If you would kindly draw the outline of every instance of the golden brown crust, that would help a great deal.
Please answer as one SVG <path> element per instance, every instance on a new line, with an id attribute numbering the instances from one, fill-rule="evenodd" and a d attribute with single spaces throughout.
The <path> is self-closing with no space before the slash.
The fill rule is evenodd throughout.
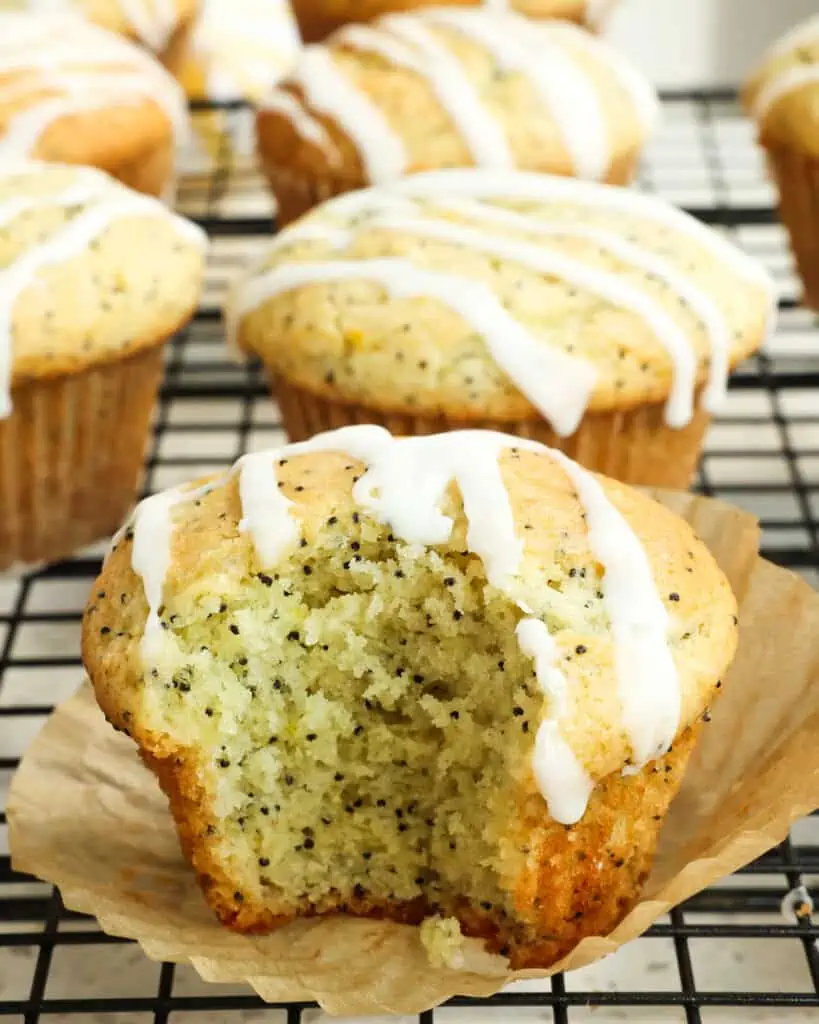
<path id="1" fill-rule="evenodd" d="M 427 6 L 439 6 L 438 0 L 293 0 L 292 5 L 299 24 L 301 35 L 305 42 L 312 43 L 322 40 L 336 29 L 351 22 L 368 21 L 381 15 L 393 12 L 414 10 Z M 534 18 L 562 18 L 582 24 L 586 21 L 586 0 L 518 0 L 512 5 L 518 12 Z M 449 6 L 473 6 L 482 0 L 454 0 Z"/>

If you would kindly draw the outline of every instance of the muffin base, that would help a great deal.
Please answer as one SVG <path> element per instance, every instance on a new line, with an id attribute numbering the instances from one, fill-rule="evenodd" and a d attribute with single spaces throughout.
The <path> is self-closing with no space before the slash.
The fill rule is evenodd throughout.
<path id="1" fill-rule="evenodd" d="M 791 247 L 803 285 L 805 304 L 819 312 L 819 160 L 784 146 L 773 145 L 766 148 L 769 167 L 778 187 L 780 216 L 789 234 Z"/>
<path id="2" fill-rule="evenodd" d="M 319 177 L 279 165 L 265 158 L 264 141 L 265 130 L 260 121 L 258 135 L 258 149 L 263 171 L 276 200 L 277 206 L 276 220 L 279 228 L 286 226 L 321 203 L 335 196 L 366 187 L 368 183 L 358 179 L 326 173 Z M 615 185 L 628 185 L 634 180 L 641 154 L 635 150 L 620 155 L 613 162 L 604 183 Z M 526 168 L 548 173 L 548 168 Z"/>
<path id="3" fill-rule="evenodd" d="M 0 548 L 0 571 L 19 563 L 51 562 L 109 534 L 118 527 L 136 497 L 153 406 L 161 377 L 163 349 L 160 345 L 110 364 L 93 367 L 71 375 L 25 384 L 12 390 L 13 413 L 0 423 Z"/>
<path id="4" fill-rule="evenodd" d="M 561 439 L 543 419 L 502 420 L 493 418 L 455 419 L 442 414 L 432 415 L 391 412 L 362 404 L 346 402 L 318 395 L 278 378 L 273 388 L 281 411 L 284 427 L 291 441 L 303 440 L 319 432 L 353 424 L 375 423 L 383 426 L 396 435 L 423 435 L 460 429 L 488 429 L 535 440 L 560 450 L 589 469 L 633 485 L 687 489 L 693 480 L 710 417 L 698 402 L 692 421 L 683 429 L 674 429 L 665 424 L 663 404 L 655 403 L 630 410 L 586 413 L 576 433 Z"/>
<path id="5" fill-rule="evenodd" d="M 528 869 L 510 881 L 514 891 L 515 915 L 501 914 L 466 901 L 441 909 L 422 897 L 407 903 L 345 893 L 318 905 L 288 907 L 281 899 L 270 905 L 244 895 L 238 902 L 235 895 L 240 883 L 227 864 L 215 857 L 205 838 L 210 817 L 200 803 L 199 768 L 186 765 L 181 751 L 164 749 L 160 757 L 140 743 L 143 760 L 156 774 L 176 820 L 182 851 L 193 867 L 207 902 L 223 925 L 242 934 L 265 935 L 296 919 L 327 916 L 340 913 L 417 925 L 426 917 L 441 913 L 458 917 L 463 935 L 484 940 L 487 950 L 508 957 L 511 969 L 545 969 L 556 963 L 587 936 L 607 935 L 638 902 L 651 868 L 663 820 L 681 784 L 701 727 L 699 722 L 676 738 L 672 750 L 634 775 L 614 774 L 598 783 L 582 820 L 568 828 L 549 817 L 542 801 L 537 801 L 538 811 L 520 806 L 528 846 L 537 853 Z"/>

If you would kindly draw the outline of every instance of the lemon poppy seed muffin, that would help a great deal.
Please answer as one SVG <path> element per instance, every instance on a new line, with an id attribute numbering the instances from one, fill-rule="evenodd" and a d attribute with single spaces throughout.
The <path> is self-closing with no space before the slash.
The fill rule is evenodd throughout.
<path id="1" fill-rule="evenodd" d="M 526 173 L 462 170 L 417 175 L 397 184 L 337 197 L 283 232 L 235 287 L 227 303 L 228 328 L 240 347 L 261 357 L 268 371 L 291 440 L 346 423 L 378 422 L 397 433 L 428 433 L 461 427 L 488 427 L 557 444 L 588 467 L 631 483 L 686 487 L 694 471 L 710 413 L 722 403 L 729 370 L 760 345 L 773 317 L 773 284 L 761 268 L 713 231 L 659 200 L 621 189 Z"/>
<path id="2" fill-rule="evenodd" d="M 136 190 L 154 195 L 164 195 L 173 187 L 175 140 L 188 130 L 188 117 L 184 94 L 172 77 L 148 54 L 130 42 L 72 15 L 13 12 L 0 12 L 0 160 L 35 158 L 62 163 L 89 165 L 100 168 Z"/>
<path id="3" fill-rule="evenodd" d="M 341 26 L 351 22 L 365 22 L 387 13 L 410 11 L 427 6 L 437 6 L 440 0 L 293 0 L 293 8 L 297 18 L 303 39 L 308 43 L 319 41 Z M 533 18 L 566 19 L 593 29 L 600 27 L 605 16 L 614 5 L 614 0 L 454 0 L 449 6 L 481 6 L 498 11 L 513 10 Z"/>
<path id="4" fill-rule="evenodd" d="M 280 223 L 287 223 L 327 197 L 364 186 L 389 183 L 412 173 L 446 167 L 519 168 L 626 184 L 631 178 L 657 113 L 656 96 L 647 81 L 610 47 L 573 25 L 561 22 L 537 22 L 513 13 L 480 8 L 425 8 L 414 13 L 388 15 L 371 24 L 346 26 L 320 45 L 306 47 L 291 74 L 263 100 L 257 121 L 258 146 L 262 164 L 277 199 Z"/>
<path id="5" fill-rule="evenodd" d="M 147 49 L 174 74 L 179 70 L 184 57 L 191 31 L 196 20 L 200 5 L 199 0 L 48 0 L 46 7 L 48 14 L 74 14 L 106 30 L 123 36 Z M 35 16 L 42 16 L 43 6 L 40 0 L 0 0 L 0 11 L 29 11 Z"/>
<path id="6" fill-rule="evenodd" d="M 99 702 L 112 724 L 130 735 L 167 792 L 184 849 L 218 918 L 235 930 L 263 934 L 297 917 L 342 912 L 418 923 L 432 915 L 453 919 L 517 967 L 548 966 L 586 935 L 606 934 L 637 900 L 667 807 L 678 788 L 701 722 L 736 645 L 736 604 L 725 577 L 686 523 L 638 492 L 583 470 L 562 455 L 534 442 L 481 431 L 396 439 L 380 427 L 356 425 L 275 451 L 245 456 L 228 475 L 146 500 L 116 541 L 85 611 L 82 654 Z"/>
<path id="7" fill-rule="evenodd" d="M 135 498 L 153 405 L 162 370 L 162 343 L 190 318 L 196 306 L 203 270 L 204 238 L 197 227 L 170 213 L 158 200 L 133 192 L 95 169 L 26 161 L 0 167 L 0 510 L 0 567 L 56 559 L 113 531 Z"/>
<path id="8" fill-rule="evenodd" d="M 789 233 L 792 249 L 805 291 L 805 301 L 815 309 L 819 309 L 819 15 L 793 29 L 773 46 L 746 86 L 743 97 L 746 108 L 757 124 L 759 141 L 764 150 L 778 190 L 781 217 Z"/>

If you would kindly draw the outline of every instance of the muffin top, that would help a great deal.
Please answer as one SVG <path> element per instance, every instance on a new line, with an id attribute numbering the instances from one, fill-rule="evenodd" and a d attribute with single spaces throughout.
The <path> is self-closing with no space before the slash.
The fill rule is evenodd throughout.
<path id="1" fill-rule="evenodd" d="M 317 394 L 412 414 L 441 412 L 464 421 L 545 417 L 560 436 L 573 433 L 586 410 L 628 409 L 645 402 L 666 402 L 666 421 L 679 428 L 691 419 L 698 387 L 709 410 L 718 407 L 730 368 L 758 347 L 772 318 L 773 285 L 766 272 L 721 236 L 665 202 L 627 190 L 520 172 L 452 170 L 414 176 L 394 185 L 352 193 L 329 202 L 278 235 L 262 259 L 235 288 L 227 304 L 228 327 L 242 348 L 259 354 L 274 373 Z"/>
<path id="2" fill-rule="evenodd" d="M 311 652 L 345 671 L 372 676 L 371 702 L 391 708 L 390 687 L 411 688 L 426 702 L 444 698 L 447 674 L 468 672 L 476 629 L 493 657 L 493 672 L 514 673 L 535 704 L 532 772 L 554 818 L 569 823 L 581 818 L 595 781 L 622 769 L 632 770 L 664 752 L 705 711 L 736 646 L 736 603 L 726 579 L 688 525 L 641 493 L 583 470 L 564 455 L 533 442 L 491 432 L 471 431 L 397 439 L 378 426 L 356 426 L 317 436 L 310 441 L 246 456 L 225 476 L 152 497 L 141 504 L 113 547 L 85 615 L 83 655 L 101 703 L 113 723 L 130 731 L 146 721 L 139 704 L 151 691 L 144 680 L 171 678 L 171 665 L 189 664 L 176 683 L 181 709 L 193 677 L 199 687 L 213 687 L 222 727 L 229 735 L 234 708 L 219 700 L 221 666 L 242 657 L 277 658 L 282 666 Z M 182 715 L 175 727 L 178 743 L 187 743 Z M 187 729 L 194 737 L 202 723 L 191 717 Z M 424 634 L 431 631 L 440 639 L 430 647 Z M 426 661 L 415 663 L 423 638 Z"/>
<path id="3" fill-rule="evenodd" d="M 819 16 L 815 16 L 789 32 L 769 50 L 759 67 L 746 86 L 743 95 L 746 107 L 758 121 L 761 140 L 764 144 L 775 143 L 797 146 L 815 155 L 819 153 Z"/>
<path id="4" fill-rule="evenodd" d="M 286 0 L 206 0 L 202 14 L 196 25 L 188 58 L 179 77 L 189 97 L 196 100 L 208 99 L 226 101 L 244 98 L 256 101 L 283 75 L 292 67 L 301 45 L 294 19 Z"/>
<path id="5" fill-rule="evenodd" d="M 412 172 L 443 167 L 480 166 L 539 170 L 591 179 L 623 179 L 653 123 L 657 108 L 653 90 L 637 71 L 601 41 L 566 22 L 534 22 L 512 12 L 458 7 L 425 9 L 415 13 L 387 15 L 371 25 L 347 25 L 321 45 L 306 48 L 290 77 L 261 104 L 258 139 L 265 158 L 286 167 L 340 179 L 352 185 L 390 182 Z"/>
<path id="6" fill-rule="evenodd" d="M 130 155 L 167 141 L 173 132 L 184 133 L 189 121 L 183 92 L 171 76 L 146 52 L 124 39 L 71 15 L 12 12 L 0 12 L 0 158 L 33 156 L 49 160 L 92 165 L 111 169 Z"/>
<path id="7" fill-rule="evenodd" d="M 292 6 L 300 22 L 307 42 L 322 38 L 338 27 L 349 22 L 364 22 L 391 12 L 407 11 L 428 6 L 438 6 L 440 0 L 292 0 Z M 554 18 L 567 19 L 594 28 L 598 26 L 617 0 L 455 0 L 446 6 L 482 6 L 498 11 L 513 10 L 534 18 Z"/>
<path id="8" fill-rule="evenodd" d="M 51 0 L 45 5 L 39 0 L 0 0 L 0 9 L 27 11 L 41 18 L 45 6 L 49 14 L 75 14 L 107 30 L 133 39 L 157 54 L 162 54 L 170 43 L 174 33 L 179 27 L 193 20 L 199 8 L 199 0 L 102 0 Z"/>
<path id="9" fill-rule="evenodd" d="M 159 200 L 133 192 L 96 169 L 23 161 L 0 166 L 0 416 L 9 415 L 11 389 L 28 381 L 75 371 L 162 342 L 190 317 L 195 307 L 203 274 L 205 235 L 197 226 L 170 212 Z"/>

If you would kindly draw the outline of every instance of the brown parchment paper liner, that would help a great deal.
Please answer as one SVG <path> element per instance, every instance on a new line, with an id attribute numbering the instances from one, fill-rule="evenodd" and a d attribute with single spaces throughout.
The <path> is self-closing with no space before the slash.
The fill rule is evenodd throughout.
<path id="1" fill-rule="evenodd" d="M 345 918 L 297 922 L 268 937 L 244 937 L 225 930 L 213 919 L 179 850 L 171 818 L 155 780 L 140 763 L 132 743 L 106 725 L 87 687 L 56 711 L 26 755 L 12 785 L 8 808 L 13 865 L 57 884 L 68 907 L 96 915 L 105 931 L 137 940 L 150 958 L 192 964 L 203 978 L 215 981 L 246 980 L 265 1000 L 317 1000 L 329 1013 L 417 1013 L 455 994 L 486 996 L 510 980 L 584 966 L 637 936 L 669 908 L 764 852 L 784 838 L 790 822 L 819 806 L 819 595 L 796 576 L 756 558 L 758 533 L 754 519 L 731 506 L 690 495 L 665 493 L 661 498 L 691 522 L 719 559 L 741 601 L 741 648 L 663 830 L 655 866 L 640 902 L 609 936 L 587 938 L 549 972 L 506 973 L 503 962 L 469 942 L 466 970 L 435 968 L 428 963 L 414 927 Z"/>

